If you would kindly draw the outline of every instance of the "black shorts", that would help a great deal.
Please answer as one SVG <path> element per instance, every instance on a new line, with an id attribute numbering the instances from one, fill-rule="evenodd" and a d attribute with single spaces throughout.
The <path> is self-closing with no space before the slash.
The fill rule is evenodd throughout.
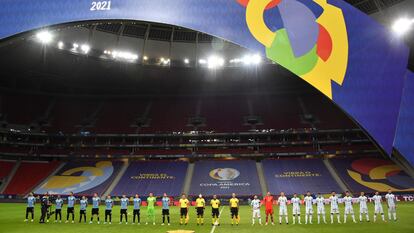
<path id="1" fill-rule="evenodd" d="M 61 209 L 55 209 L 55 214 L 61 214 Z"/>
<path id="2" fill-rule="evenodd" d="M 86 215 L 86 210 L 80 210 L 80 215 Z"/>
<path id="3" fill-rule="evenodd" d="M 112 210 L 105 210 L 105 215 L 112 215 Z"/>
<path id="4" fill-rule="evenodd" d="M 219 208 L 212 208 L 212 217 L 217 217 L 218 219 L 219 215 Z"/>
<path id="5" fill-rule="evenodd" d="M 133 211 L 133 215 L 140 215 L 140 209 L 134 209 Z"/>
<path id="6" fill-rule="evenodd" d="M 203 216 L 204 212 L 204 207 L 197 207 L 196 210 L 198 216 Z"/>
<path id="7" fill-rule="evenodd" d="M 162 215 L 170 215 L 169 210 L 170 209 L 162 209 Z"/>
<path id="8" fill-rule="evenodd" d="M 71 213 L 73 214 L 74 212 L 74 207 L 67 207 L 67 212 L 68 214 Z"/>
<path id="9" fill-rule="evenodd" d="M 26 212 L 30 213 L 34 213 L 34 207 L 27 207 L 26 210 Z"/>
<path id="10" fill-rule="evenodd" d="M 92 208 L 92 215 L 99 215 L 99 208 Z"/>
<path id="11" fill-rule="evenodd" d="M 238 215 L 238 210 L 240 210 L 236 207 L 231 207 L 230 211 L 231 209 L 231 217 L 237 217 Z"/>
<path id="12" fill-rule="evenodd" d="M 180 215 L 181 217 L 186 216 L 187 216 L 188 210 L 187 208 L 181 208 L 180 211 Z"/>
<path id="13" fill-rule="evenodd" d="M 123 214 L 127 215 L 127 209 L 120 209 L 120 214 L 122 215 Z"/>

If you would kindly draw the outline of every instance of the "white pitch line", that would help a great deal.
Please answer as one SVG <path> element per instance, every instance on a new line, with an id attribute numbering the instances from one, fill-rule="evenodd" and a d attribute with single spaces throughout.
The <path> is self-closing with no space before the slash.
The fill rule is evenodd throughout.
<path id="1" fill-rule="evenodd" d="M 216 222 L 215 221 L 214 225 L 211 230 L 210 233 L 214 233 L 215 230 L 217 225 L 216 226 Z M 220 211 L 219 214 L 219 219 L 221 215 L 221 214 L 224 209 L 224 206 L 222 206 Z"/>

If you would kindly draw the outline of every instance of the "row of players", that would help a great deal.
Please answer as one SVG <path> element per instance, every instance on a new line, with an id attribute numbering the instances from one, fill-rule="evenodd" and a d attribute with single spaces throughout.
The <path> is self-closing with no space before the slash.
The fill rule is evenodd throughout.
<path id="1" fill-rule="evenodd" d="M 305 224 L 312 224 L 313 209 L 313 205 L 316 204 L 317 210 L 317 220 L 319 225 L 321 217 L 324 223 L 326 223 L 325 212 L 325 204 L 330 203 L 330 220 L 333 225 L 335 214 L 337 217 L 337 222 L 341 223 L 339 211 L 339 203 L 344 203 L 345 208 L 343 222 L 346 223 L 348 215 L 351 215 L 353 222 L 356 222 L 353 209 L 354 202 L 359 203 L 359 220 L 363 222 L 363 214 L 369 223 L 368 205 L 367 207 L 368 198 L 362 191 L 358 198 L 354 199 L 347 190 L 343 198 L 339 198 L 334 191 L 327 200 L 319 193 L 315 199 L 312 196 L 308 191 L 302 201 L 295 193 L 289 202 L 283 191 L 281 193 L 276 202 L 279 207 L 279 224 L 282 224 L 283 217 L 285 217 L 285 221 L 288 225 L 288 212 L 287 208 L 288 204 L 292 204 L 293 225 L 297 222 L 301 225 L 300 206 L 303 202 L 305 206 Z M 254 226 L 256 218 L 261 226 L 262 223 L 260 211 L 263 204 L 265 206 L 266 220 L 266 226 L 269 222 L 274 225 L 273 213 L 274 199 L 269 191 L 262 201 L 256 195 L 250 203 L 252 210 L 252 223 Z M 51 215 L 55 214 L 55 222 L 62 222 L 62 210 L 64 202 L 59 195 L 54 201 L 55 207 L 54 211 L 51 211 L 52 202 L 47 194 L 41 198 L 41 209 L 42 215 L 40 219 L 40 223 L 48 222 Z M 238 225 L 240 221 L 239 212 L 239 200 L 233 192 L 229 203 L 232 225 Z M 180 225 L 188 223 L 189 219 L 188 210 L 189 212 L 190 202 L 184 193 L 179 200 L 180 212 Z M 390 189 L 385 196 L 388 209 L 388 214 L 389 220 L 397 221 L 396 212 L 396 200 L 394 195 Z M 151 223 L 155 226 L 155 216 L 154 212 L 157 199 L 151 192 L 147 199 L 147 219 L 146 224 Z M 204 211 L 206 206 L 206 202 L 201 193 L 195 202 L 197 217 L 197 225 L 204 225 Z M 221 202 L 215 194 L 210 202 L 212 214 L 212 225 L 219 225 L 219 219 Z M 162 226 L 167 222 L 170 226 L 170 215 L 169 210 L 172 203 L 170 198 L 164 193 L 162 200 Z M 377 191 L 372 198 L 374 205 L 374 222 L 376 221 L 377 215 L 381 215 L 383 221 L 385 221 L 384 211 L 382 205 L 382 197 Z M 70 216 L 73 224 L 76 216 L 74 209 L 77 199 L 71 192 L 67 199 L 67 208 L 66 223 L 69 223 Z M 92 208 L 90 222 L 92 224 L 95 216 L 98 224 L 100 223 L 99 208 L 101 199 L 96 192 L 92 199 Z M 140 213 L 142 201 L 138 194 L 132 199 L 133 205 L 133 225 L 137 221 L 140 225 Z M 112 224 L 112 211 L 114 204 L 112 197 L 108 195 L 104 201 L 105 205 L 105 219 L 104 223 Z M 125 224 L 128 224 L 128 216 L 127 212 L 130 199 L 123 195 L 120 201 L 120 225 L 125 217 Z M 25 222 L 29 221 L 29 214 L 31 214 L 32 223 L 34 219 L 34 207 L 37 200 L 31 192 L 27 199 L 26 217 Z M 88 199 L 84 196 L 79 200 L 80 208 L 80 212 L 79 222 L 86 221 L 86 212 L 88 205 Z"/>

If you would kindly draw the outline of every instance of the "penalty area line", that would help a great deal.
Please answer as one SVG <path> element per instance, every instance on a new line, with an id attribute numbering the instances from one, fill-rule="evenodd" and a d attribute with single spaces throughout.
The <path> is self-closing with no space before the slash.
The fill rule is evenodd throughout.
<path id="1" fill-rule="evenodd" d="M 214 233 L 214 232 L 217 226 L 215 221 L 214 225 L 211 230 L 210 233 Z M 219 214 L 219 219 L 221 215 L 221 214 L 224 209 L 224 206 L 222 206 L 220 211 Z"/>

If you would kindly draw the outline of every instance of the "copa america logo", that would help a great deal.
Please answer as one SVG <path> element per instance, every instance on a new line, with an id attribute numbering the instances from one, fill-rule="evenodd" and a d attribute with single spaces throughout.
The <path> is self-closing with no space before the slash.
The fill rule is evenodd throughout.
<path id="1" fill-rule="evenodd" d="M 211 170 L 209 174 L 211 178 L 222 181 L 228 181 L 236 179 L 240 174 L 241 173 L 237 170 L 232 168 L 217 168 L 212 170 Z"/>

